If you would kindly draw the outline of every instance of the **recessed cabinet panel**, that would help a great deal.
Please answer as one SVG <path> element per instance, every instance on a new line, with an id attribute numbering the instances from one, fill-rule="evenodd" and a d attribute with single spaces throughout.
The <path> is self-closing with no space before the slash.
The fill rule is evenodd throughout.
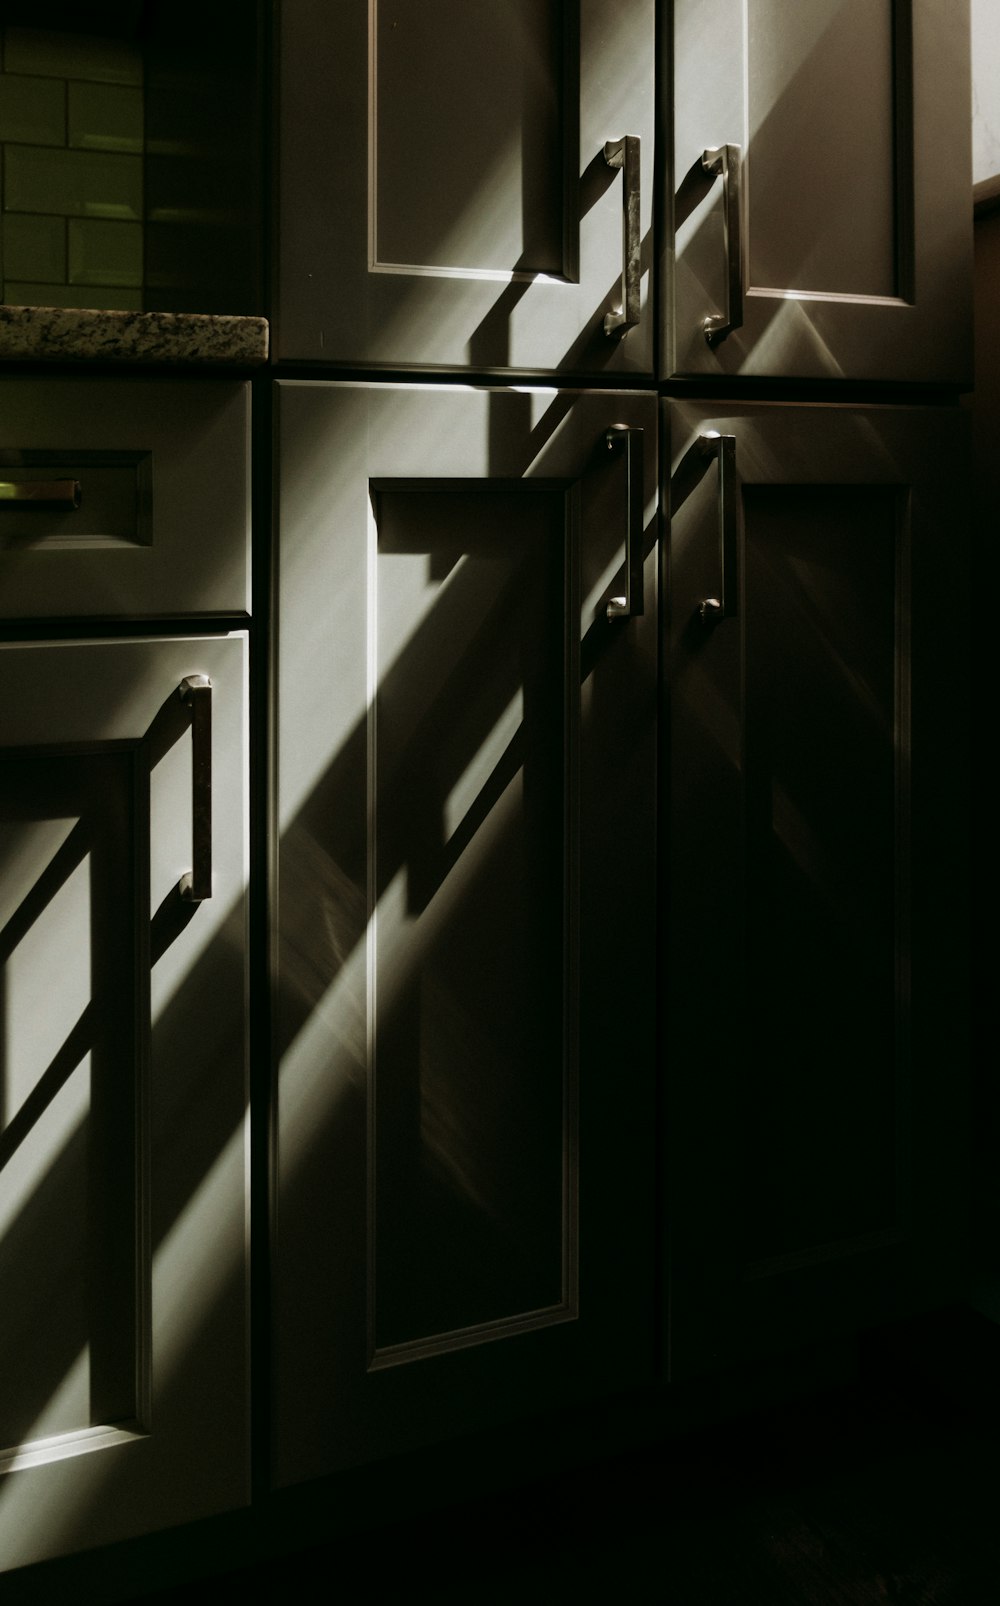
<path id="1" fill-rule="evenodd" d="M 747 1148 L 755 1157 L 755 1181 L 745 1198 L 744 1240 L 754 1261 L 894 1226 L 899 1182 L 893 1122 L 899 1047 L 905 1040 L 896 983 L 903 868 L 896 853 L 899 812 L 906 805 L 896 761 L 906 742 L 897 720 L 897 681 L 906 673 L 897 636 L 900 500 L 895 488 L 747 485 L 744 489 L 744 786 L 747 989 L 745 1060 L 753 1069 L 754 1098 L 748 1102 Z"/>
<path id="2" fill-rule="evenodd" d="M 444 0 L 416 8 L 387 0 L 352 0 L 333 11 L 319 0 L 285 0 L 281 13 L 277 355 L 334 364 L 579 374 L 652 373 L 651 266 L 654 118 L 654 5 L 645 0 L 507 0 L 486 7 Z"/>
<path id="3" fill-rule="evenodd" d="M 968 48 L 968 7 L 939 0 L 823 0 L 789 7 L 776 0 L 678 0 L 673 9 L 673 107 L 672 238 L 665 239 L 662 260 L 664 369 L 672 374 L 968 383 L 971 378 Z"/>
<path id="4" fill-rule="evenodd" d="M 961 487 L 968 440 L 958 411 L 672 405 L 667 409 L 672 443 L 669 626 L 669 843 L 664 1023 L 672 1118 L 667 1165 L 672 1292 L 671 1371 L 678 1378 L 894 1316 L 949 1296 L 960 1277 L 964 1128 L 963 925 L 964 845 L 962 736 L 965 568 Z"/>
<path id="5" fill-rule="evenodd" d="M 7 619 L 112 616 L 132 618 L 246 613 L 249 608 L 249 386 L 224 380 L 41 378 L 17 376 L 0 382 L 0 614 Z"/>
<path id="6" fill-rule="evenodd" d="M 372 730 L 375 827 L 368 875 L 375 895 L 371 1069 L 374 1085 L 374 1356 L 463 1329 L 477 1328 L 563 1303 L 567 1252 L 563 1154 L 577 1067 L 564 1063 L 563 1026 L 566 1012 L 568 929 L 564 856 L 568 798 L 564 624 L 567 586 L 565 493 L 559 488 L 434 485 L 396 489 L 390 481 L 372 494 L 379 539 L 374 575 L 378 678 Z"/>
<path id="7" fill-rule="evenodd" d="M 0 1555 L 10 1568 L 229 1509 L 247 1499 L 245 926 L 246 922 L 246 641 L 232 637 L 0 644 L 5 701 L 0 716 L 0 1042 L 0 1261 L 5 1389 L 0 1417 Z M 190 702 L 192 678 L 212 706 Z"/>
<path id="8" fill-rule="evenodd" d="M 563 3 L 511 0 L 490 8 L 455 5 L 454 0 L 431 0 L 416 10 L 392 0 L 376 0 L 372 13 L 372 191 L 373 267 L 507 273 L 516 261 L 526 273 L 565 276 L 563 245 L 567 136 L 579 117 L 570 68 Z M 500 82 L 504 94 L 489 93 Z"/>
<path id="9" fill-rule="evenodd" d="M 885 90 L 895 82 L 893 0 L 825 0 L 805 6 L 789 6 L 778 0 L 747 0 L 747 141 L 746 180 L 748 204 L 747 268 L 749 285 L 801 291 L 889 297 L 899 294 L 896 212 L 911 178 L 896 144 L 896 95 Z M 910 91 L 910 67 L 902 63 L 902 90 Z M 851 87 L 850 98 L 829 92 L 835 83 Z"/>
<path id="10" fill-rule="evenodd" d="M 279 937 L 277 1141 L 276 1480 L 283 1485 L 651 1374 L 652 1141 L 655 883 L 656 410 L 651 396 L 283 382 L 279 387 Z"/>
<path id="11" fill-rule="evenodd" d="M 5 1387 L 0 1415 L 0 1442 L 9 1445 L 137 1417 L 136 1152 L 136 1088 L 134 1056 L 138 1004 L 133 942 L 137 912 L 132 765 L 127 755 L 112 751 L 71 756 L 0 755 L 0 861 L 3 865 L 0 952 L 4 1047 L 0 1097 L 0 1153 L 3 1225 L 0 1229 L 4 1322 L 0 1346 Z"/>

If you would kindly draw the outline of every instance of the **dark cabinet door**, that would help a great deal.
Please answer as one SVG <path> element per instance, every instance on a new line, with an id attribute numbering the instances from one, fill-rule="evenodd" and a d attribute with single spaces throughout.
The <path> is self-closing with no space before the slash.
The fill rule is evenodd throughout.
<path id="1" fill-rule="evenodd" d="M 961 490 L 965 418 L 955 411 L 669 406 L 672 460 L 669 613 L 669 846 L 665 1011 L 674 1377 L 878 1320 L 944 1298 L 961 1284 L 966 1054 L 964 995 L 964 673 L 966 617 Z"/>
<path id="2" fill-rule="evenodd" d="M 279 607 L 277 1236 L 276 1241 L 277 1482 L 287 1483 L 651 1375 L 652 1098 L 655 967 L 656 400 L 647 396 L 285 382 L 280 385 Z"/>

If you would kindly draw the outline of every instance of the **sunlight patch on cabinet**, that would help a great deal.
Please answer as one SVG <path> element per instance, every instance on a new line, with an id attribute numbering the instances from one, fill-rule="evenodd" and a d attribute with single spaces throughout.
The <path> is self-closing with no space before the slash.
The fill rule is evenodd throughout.
<path id="1" fill-rule="evenodd" d="M 380 481 L 373 489 L 377 545 L 373 555 L 374 676 L 369 735 L 369 1174 L 370 1348 L 374 1367 L 424 1352 L 476 1342 L 510 1328 L 567 1319 L 574 1304 L 569 1195 L 576 1067 L 566 1025 L 576 981 L 568 908 L 573 893 L 565 844 L 575 764 L 570 695 L 576 646 L 567 636 L 570 537 L 564 486 Z M 420 639 L 420 661 L 394 673 L 402 643 Z"/>
<path id="2" fill-rule="evenodd" d="M 136 911 L 133 806 L 135 781 L 132 751 L 8 753 L 0 755 L 0 964 L 0 1303 L 5 1313 L 0 1343 L 0 1447 L 15 1451 L 28 1442 L 136 1420 L 139 1326 L 137 1181 L 136 976 L 132 940 Z"/>

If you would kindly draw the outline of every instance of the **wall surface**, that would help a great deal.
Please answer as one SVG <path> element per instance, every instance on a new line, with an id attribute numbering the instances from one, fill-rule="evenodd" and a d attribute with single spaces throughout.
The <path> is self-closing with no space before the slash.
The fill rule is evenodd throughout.
<path id="1" fill-rule="evenodd" d="M 189 0 L 139 6 L 103 4 L 92 19 L 106 31 L 78 34 L 50 24 L 65 9 L 41 4 L 48 27 L 0 26 L 0 304 L 254 315 L 262 311 L 260 223 L 260 7 L 251 0 L 216 0 L 207 8 Z M 79 26 L 89 27 L 95 7 L 79 8 Z M 24 6 L 13 10 L 24 21 Z"/>
<path id="2" fill-rule="evenodd" d="M 3 207 L 0 240 L 1 299 L 12 305 L 43 305 L 138 310 L 143 307 L 143 58 L 137 42 L 6 26 L 0 33 L 0 139 L 3 158 Z"/>

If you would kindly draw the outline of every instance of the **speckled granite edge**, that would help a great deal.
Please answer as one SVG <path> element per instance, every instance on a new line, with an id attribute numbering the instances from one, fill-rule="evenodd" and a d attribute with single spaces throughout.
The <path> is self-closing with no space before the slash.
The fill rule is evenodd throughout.
<path id="1" fill-rule="evenodd" d="M 116 311 L 0 305 L 0 360 L 87 361 L 136 363 L 255 364 L 266 362 L 268 352 L 268 323 L 259 317 L 177 313 Z"/>

